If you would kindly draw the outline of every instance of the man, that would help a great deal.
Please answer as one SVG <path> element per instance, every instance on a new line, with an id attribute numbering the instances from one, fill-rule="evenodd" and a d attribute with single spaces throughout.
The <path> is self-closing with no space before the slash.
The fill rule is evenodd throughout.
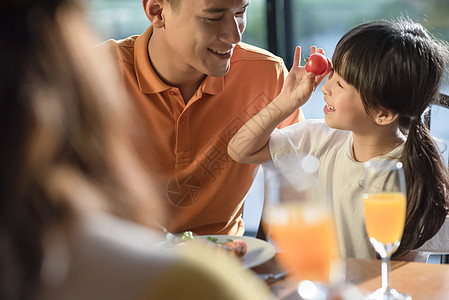
<path id="1" fill-rule="evenodd" d="M 148 134 L 148 138 L 136 137 L 136 143 L 148 168 L 161 182 L 167 202 L 167 209 L 170 214 L 170 222 L 165 226 L 172 232 L 192 231 L 197 234 L 218 234 L 241 235 L 245 232 L 242 218 L 243 200 L 252 182 L 256 165 L 246 165 L 235 162 L 227 155 L 227 144 L 234 134 L 244 123 L 276 97 L 281 89 L 287 71 L 282 60 L 266 51 L 240 42 L 242 34 L 246 26 L 246 11 L 250 0 L 143 0 L 144 11 L 152 24 L 141 36 L 133 36 L 121 41 L 108 41 L 103 45 L 110 48 L 118 64 L 125 82 L 134 98 L 136 108 L 141 112 L 143 126 Z M 298 111 L 281 125 L 288 125 L 297 121 L 303 115 Z"/>

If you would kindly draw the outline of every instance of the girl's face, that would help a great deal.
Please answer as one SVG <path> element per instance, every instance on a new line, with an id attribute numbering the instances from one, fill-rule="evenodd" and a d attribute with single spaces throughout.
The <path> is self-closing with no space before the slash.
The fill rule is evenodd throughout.
<path id="1" fill-rule="evenodd" d="M 325 117 L 325 121 L 328 126 L 332 128 L 351 131 L 355 133 L 367 133 L 367 130 L 373 128 L 373 123 L 366 111 L 363 105 L 361 97 L 355 87 L 349 84 L 338 74 L 332 71 L 322 88 L 326 105 L 324 108 Z"/>

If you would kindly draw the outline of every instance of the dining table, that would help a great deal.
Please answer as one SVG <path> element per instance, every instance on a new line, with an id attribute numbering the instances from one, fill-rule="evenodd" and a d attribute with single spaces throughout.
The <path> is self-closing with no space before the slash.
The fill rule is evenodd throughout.
<path id="1" fill-rule="evenodd" d="M 449 299 L 449 264 L 432 264 L 419 262 L 399 261 L 391 261 L 391 283 L 392 287 L 399 291 L 409 294 L 413 300 L 442 300 Z M 343 289 L 351 290 L 353 296 L 346 297 L 337 297 L 334 299 L 357 299 L 357 297 L 368 293 L 377 289 L 381 286 L 381 261 L 374 259 L 365 259 L 348 258 L 343 259 L 345 271 Z M 277 262 L 276 255 L 273 258 L 262 264 L 251 269 L 260 276 L 266 276 L 266 274 L 275 274 L 269 278 L 265 277 L 269 286 L 276 299 L 289 300 L 302 299 L 296 291 L 298 283 L 292 276 L 276 276 L 276 274 L 284 274 L 282 269 Z"/>

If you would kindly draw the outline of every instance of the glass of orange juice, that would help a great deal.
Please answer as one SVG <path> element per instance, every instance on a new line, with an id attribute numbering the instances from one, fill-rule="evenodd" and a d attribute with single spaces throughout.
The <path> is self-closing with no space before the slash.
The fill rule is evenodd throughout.
<path id="1" fill-rule="evenodd" d="M 374 248 L 381 258 L 381 269 L 382 287 L 366 296 L 366 299 L 412 299 L 409 295 L 397 291 L 391 287 L 390 278 L 390 259 L 392 254 L 396 251 L 400 244 L 405 222 L 406 210 L 406 191 L 404 174 L 401 162 L 384 160 L 382 161 L 374 161 L 365 163 L 365 172 L 363 184 L 364 189 L 363 200 L 366 230 L 370 241 Z"/>
<path id="2" fill-rule="evenodd" d="M 332 206 L 323 199 L 318 191 L 315 170 L 305 167 L 300 158 L 295 158 L 294 162 L 285 164 L 283 168 L 274 167 L 264 168 L 265 186 L 265 200 L 262 219 L 264 228 L 268 238 L 276 247 L 278 251 L 276 255 L 277 260 L 284 270 L 288 270 L 289 274 L 298 280 L 298 292 L 303 299 L 328 299 L 333 284 L 342 281 L 344 274 L 340 257 Z"/>

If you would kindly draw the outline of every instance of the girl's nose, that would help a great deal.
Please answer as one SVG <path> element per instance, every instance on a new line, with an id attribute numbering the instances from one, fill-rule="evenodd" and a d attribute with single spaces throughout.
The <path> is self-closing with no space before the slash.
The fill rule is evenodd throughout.
<path id="1" fill-rule="evenodd" d="M 328 78 L 330 77 L 326 78 L 325 83 L 322 85 L 321 90 L 324 95 L 329 95 L 330 92 L 329 87 L 329 82 L 330 78 Z"/>

